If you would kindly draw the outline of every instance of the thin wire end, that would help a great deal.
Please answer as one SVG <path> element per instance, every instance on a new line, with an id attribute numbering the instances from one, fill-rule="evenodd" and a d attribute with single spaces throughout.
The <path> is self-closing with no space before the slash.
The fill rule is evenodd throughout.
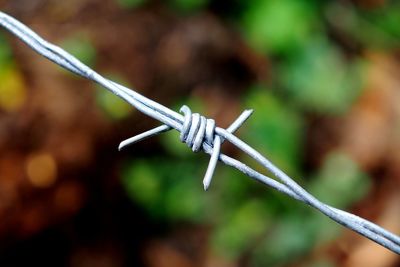
<path id="1" fill-rule="evenodd" d="M 125 148 L 127 144 L 126 143 L 125 141 L 127 140 L 123 141 L 119 144 L 118 149 L 118 151 L 120 151 Z"/>
<path id="2" fill-rule="evenodd" d="M 211 183 L 205 183 L 207 182 L 203 181 L 203 185 L 204 191 L 208 191 L 210 184 Z"/>
<path id="3" fill-rule="evenodd" d="M 212 178 L 212 174 L 214 171 L 213 169 L 211 172 L 207 170 L 206 174 L 203 180 L 203 185 L 204 191 L 207 191 L 209 189 L 211 182 Z"/>
<path id="4" fill-rule="evenodd" d="M 162 125 L 145 132 L 127 139 L 121 142 L 118 148 L 119 151 L 127 146 L 132 145 L 136 143 L 151 137 L 170 130 L 171 128 L 170 126 L 166 125 Z"/>

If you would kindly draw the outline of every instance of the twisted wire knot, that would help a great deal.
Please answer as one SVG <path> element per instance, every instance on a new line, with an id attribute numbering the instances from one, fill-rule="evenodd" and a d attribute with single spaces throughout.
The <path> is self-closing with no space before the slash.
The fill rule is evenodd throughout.
<path id="1" fill-rule="evenodd" d="M 213 148 L 214 142 L 215 120 L 206 118 L 198 113 L 192 113 L 189 107 L 183 105 L 180 110 L 184 115 L 184 120 L 180 134 L 180 140 L 188 145 L 193 151 L 193 152 L 197 152 L 201 150 L 203 142 L 208 143 Z"/>
<path id="2" fill-rule="evenodd" d="M 215 120 L 206 118 L 198 113 L 192 113 L 189 107 L 185 105 L 179 110 L 184 114 L 182 125 L 176 130 L 180 131 L 180 140 L 185 143 L 195 152 L 202 150 L 212 155 L 205 175 L 203 181 L 204 190 L 207 190 L 211 182 L 220 154 L 221 145 L 224 141 L 224 139 L 215 133 L 216 125 Z M 120 149 L 161 133 L 172 129 L 171 125 L 162 125 L 155 128 L 125 140 L 120 143 L 119 148 Z M 252 113 L 252 110 L 246 110 L 225 130 L 231 133 L 237 130 Z"/>

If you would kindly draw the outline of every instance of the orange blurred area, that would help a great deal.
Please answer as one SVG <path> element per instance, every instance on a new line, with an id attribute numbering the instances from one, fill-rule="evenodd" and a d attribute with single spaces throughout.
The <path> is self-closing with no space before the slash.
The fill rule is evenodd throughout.
<path id="1" fill-rule="evenodd" d="M 259 151 L 321 200 L 375 222 L 396 234 L 400 234 L 400 8 L 398 1 L 379 0 L 323 1 L 293 0 L 222 1 L 212 0 L 80 0 L 61 1 L 39 0 L 0 0 L 0 9 L 26 24 L 51 43 L 58 45 L 98 72 L 176 111 L 185 103 L 196 111 L 216 120 L 218 126 L 227 127 L 244 109 L 252 108 L 255 112 L 236 135 Z M 130 147 L 121 152 L 117 150 L 119 142 L 159 124 L 99 86 L 69 73 L 38 55 L 8 32 L 0 30 L 0 267 L 19 266 L 121 267 L 126 266 L 171 267 L 255 267 L 260 266 L 287 267 L 349 267 L 356 266 L 391 267 L 400 266 L 399 256 L 340 226 L 302 204 L 249 179 L 235 170 L 219 164 L 209 191 L 204 192 L 201 183 L 209 158 L 201 153 L 195 154 L 180 142 L 177 132 L 169 132 Z M 224 144 L 223 151 L 259 171 L 263 170 L 229 144 Z"/>

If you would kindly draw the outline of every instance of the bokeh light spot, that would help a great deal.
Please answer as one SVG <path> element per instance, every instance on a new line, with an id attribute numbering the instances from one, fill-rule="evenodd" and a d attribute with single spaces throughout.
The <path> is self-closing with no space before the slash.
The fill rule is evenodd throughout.
<path id="1" fill-rule="evenodd" d="M 55 161 L 52 155 L 48 154 L 36 154 L 29 157 L 26 164 L 27 175 L 29 180 L 32 185 L 36 187 L 45 188 L 53 185 L 56 179 L 57 171 L 57 166 Z"/>
<path id="2" fill-rule="evenodd" d="M 22 76 L 18 71 L 13 68 L 7 68 L 0 71 L 0 81 L 1 79 L 0 88 L 0 108 L 8 112 L 13 112 L 18 110 L 22 107 L 25 102 L 26 98 L 26 91 Z"/>

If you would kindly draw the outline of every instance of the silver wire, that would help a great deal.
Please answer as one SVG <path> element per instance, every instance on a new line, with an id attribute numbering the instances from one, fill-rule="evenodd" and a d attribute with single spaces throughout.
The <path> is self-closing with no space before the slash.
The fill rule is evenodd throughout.
<path id="1" fill-rule="evenodd" d="M 261 154 L 231 133 L 240 127 L 251 114 L 252 110 L 245 110 L 232 125 L 226 129 L 215 126 L 215 122 L 198 114 L 192 114 L 189 108 L 184 106 L 181 110 L 184 116 L 132 90 L 105 78 L 62 49 L 44 40 L 25 25 L 8 15 L 0 11 L 0 25 L 16 36 L 39 54 L 68 70 L 87 79 L 94 81 L 129 103 L 143 113 L 164 124 L 163 125 L 121 142 L 119 149 L 142 140 L 169 130 L 174 129 L 181 133 L 181 140 L 195 151 L 202 150 L 206 153 L 212 155 L 203 182 L 206 191 L 209 186 L 218 160 L 242 172 L 252 178 L 285 194 L 316 209 L 338 223 L 362 235 L 396 253 L 400 255 L 400 237 L 367 220 L 350 213 L 332 207 L 320 201 L 306 191 L 286 174 Z M 280 182 L 264 175 L 251 168 L 243 163 L 220 152 L 221 144 L 226 140 L 251 157 L 274 175 Z"/>

